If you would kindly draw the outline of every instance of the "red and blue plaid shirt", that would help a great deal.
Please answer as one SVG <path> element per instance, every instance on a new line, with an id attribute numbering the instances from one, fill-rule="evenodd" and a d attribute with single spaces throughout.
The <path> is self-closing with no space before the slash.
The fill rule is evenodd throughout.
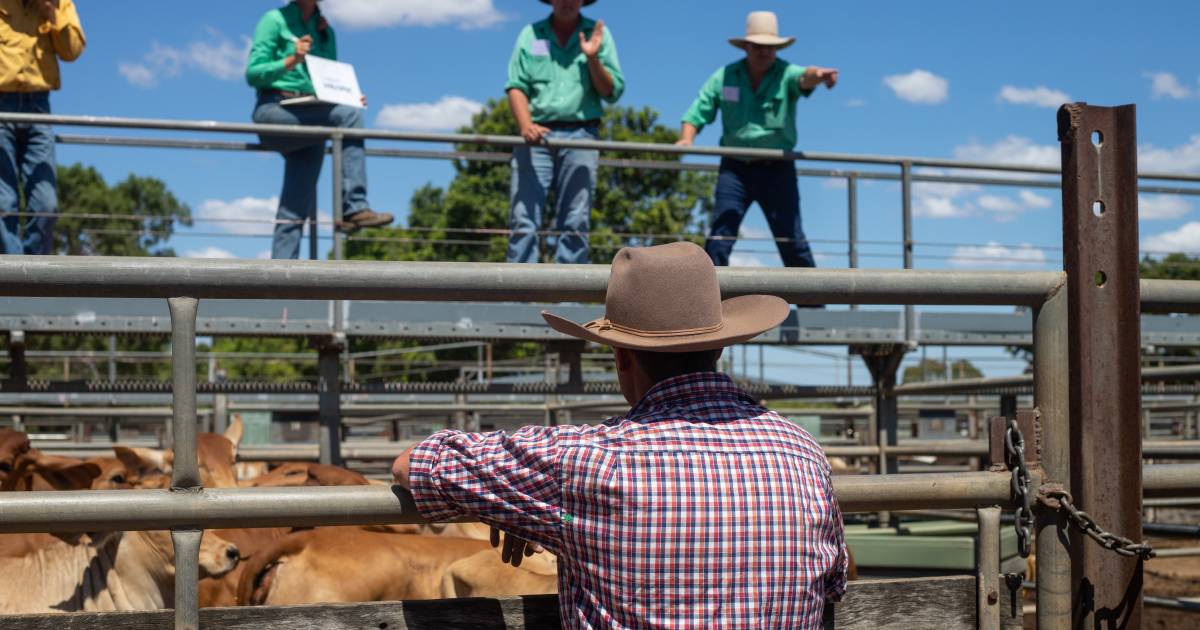
<path id="1" fill-rule="evenodd" d="M 564 628 L 750 628 L 754 630 L 820 628 L 826 600 L 838 601 L 845 591 L 847 559 L 841 515 L 833 492 L 828 461 L 812 436 L 788 420 L 763 407 L 722 373 L 687 374 L 658 383 L 625 415 L 596 426 L 527 427 L 513 433 L 438 432 L 417 446 L 412 454 L 410 476 L 415 502 L 424 517 L 434 522 L 469 516 L 540 544 L 559 556 L 559 597 Z"/>

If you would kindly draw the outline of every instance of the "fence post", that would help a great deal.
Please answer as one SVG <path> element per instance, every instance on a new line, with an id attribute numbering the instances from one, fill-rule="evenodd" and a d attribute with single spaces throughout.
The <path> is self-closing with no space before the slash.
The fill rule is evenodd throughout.
<path id="1" fill-rule="evenodd" d="M 332 200 L 331 215 L 335 226 L 343 215 L 343 190 L 344 182 L 342 170 L 343 166 L 343 157 L 344 139 L 342 135 L 337 134 L 332 137 L 331 161 L 332 175 Z M 333 260 L 340 260 L 344 259 L 344 238 L 337 229 L 332 229 L 333 245 Z"/>
<path id="2" fill-rule="evenodd" d="M 198 300 L 188 297 L 168 298 L 171 320 L 172 402 L 171 441 L 173 456 L 171 491 L 184 493 L 202 491 L 197 459 L 195 331 Z M 198 630 L 198 612 L 199 547 L 203 531 L 194 527 L 172 528 L 172 537 L 175 559 L 175 630 Z"/>
<path id="3" fill-rule="evenodd" d="M 872 444 L 880 447 L 877 462 L 878 474 L 894 474 L 898 472 L 897 461 L 887 453 L 887 447 L 897 445 L 898 414 L 898 401 L 892 389 L 896 384 L 896 373 L 905 353 L 905 345 L 892 345 L 890 346 L 865 346 L 857 348 L 871 375 L 874 388 L 874 412 L 869 423 L 868 438 Z M 880 518 L 881 524 L 886 524 L 890 519 L 890 514 L 881 511 Z"/>
<path id="4" fill-rule="evenodd" d="M 913 269 L 912 195 L 912 163 L 904 160 L 901 164 L 902 221 L 903 261 L 904 269 Z M 905 343 L 911 347 L 915 343 L 914 328 L 915 309 L 911 304 L 907 304 L 904 309 L 905 315 Z"/>
<path id="5" fill-rule="evenodd" d="M 212 430 L 214 433 L 223 434 L 228 427 L 228 394 L 223 392 L 216 392 L 213 397 Z M 223 370 L 217 370 L 215 374 L 215 378 L 214 382 L 220 384 L 226 382 L 226 372 Z"/>
<path id="6" fill-rule="evenodd" d="M 979 530 L 976 548 L 977 568 L 977 629 L 982 630 L 1000 630 L 1001 626 L 999 587 L 1001 553 L 1000 546 L 1000 522 L 1001 508 L 994 506 L 977 508 L 977 513 Z"/>
<path id="7" fill-rule="evenodd" d="M 1058 131 L 1062 152 L 1064 266 L 1067 273 L 1069 326 L 1071 487 L 1076 507 L 1098 517 L 1102 527 L 1120 536 L 1140 540 L 1142 533 L 1141 513 L 1142 477 L 1140 426 L 1140 289 L 1139 285 L 1136 144 L 1136 111 L 1133 105 L 1110 108 L 1077 103 L 1059 108 Z M 1142 590 L 1142 565 L 1139 559 L 1120 556 L 1086 538 L 1072 526 L 1070 541 L 1073 552 L 1073 626 L 1141 628 Z"/>
<path id="8" fill-rule="evenodd" d="M 1068 292 L 1059 288 L 1034 313 L 1033 333 L 1034 347 L 1034 403 L 1041 429 L 1040 457 L 1044 478 L 1063 484 L 1065 490 L 1071 492 L 1068 360 Z M 1037 567 L 1036 590 L 1037 602 L 1036 615 L 1039 628 L 1055 628 L 1068 626 L 1071 618 L 1072 564 L 1067 538 L 1067 520 L 1060 511 L 1036 510 L 1035 534 Z"/>
<path id="9" fill-rule="evenodd" d="M 344 463 L 340 452 L 342 415 L 340 405 L 341 384 L 340 371 L 340 355 L 345 346 L 345 335 L 338 333 L 317 341 L 318 354 L 318 422 L 319 463 L 340 466 Z"/>
<path id="10" fill-rule="evenodd" d="M 28 369 L 25 352 L 26 348 L 25 333 L 20 330 L 9 331 L 8 340 L 8 351 L 10 363 L 9 374 L 9 382 L 4 388 L 18 391 L 25 391 L 28 387 Z"/>

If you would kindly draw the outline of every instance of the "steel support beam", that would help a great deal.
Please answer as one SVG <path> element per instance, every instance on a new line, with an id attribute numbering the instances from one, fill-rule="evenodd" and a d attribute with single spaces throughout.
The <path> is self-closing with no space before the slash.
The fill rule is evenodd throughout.
<path id="1" fill-rule="evenodd" d="M 202 490 L 197 458 L 196 381 L 195 335 L 198 300 L 188 297 L 175 297 L 167 300 L 171 316 L 172 402 L 173 411 L 171 441 L 174 456 L 170 493 L 177 495 L 199 494 Z M 172 528 L 175 570 L 175 585 L 174 602 L 176 630 L 197 630 L 199 626 L 198 614 L 199 549 L 202 532 L 193 526 L 174 524 Z"/>
<path id="2" fill-rule="evenodd" d="M 1034 401 L 1041 435 L 1040 458 L 1045 477 L 1063 484 L 1065 489 L 1070 491 L 1070 447 L 1068 361 L 1068 296 L 1066 290 L 1059 290 L 1034 312 Z M 1068 626 L 1071 618 L 1071 560 L 1066 517 L 1059 511 L 1037 510 L 1035 527 L 1036 553 L 1038 573 L 1036 586 L 1037 606 L 1036 614 L 1039 628 L 1056 628 Z"/>
<path id="3" fill-rule="evenodd" d="M 318 437 L 320 464 L 340 466 L 345 463 L 340 450 L 341 442 L 341 395 L 340 356 L 345 347 L 345 335 L 334 335 L 317 341 L 318 357 Z"/>
<path id="4" fill-rule="evenodd" d="M 1100 519 L 1102 527 L 1118 535 L 1140 540 L 1142 484 L 1140 420 L 1140 318 L 1136 160 L 1136 115 L 1134 105 L 1109 108 L 1075 104 L 1062 106 L 1057 119 L 1062 150 L 1064 262 L 1069 299 L 1070 457 L 1070 483 L 1076 506 Z M 1142 568 L 1139 559 L 1120 556 L 1094 543 L 1072 528 L 1073 626 L 1141 628 Z"/>

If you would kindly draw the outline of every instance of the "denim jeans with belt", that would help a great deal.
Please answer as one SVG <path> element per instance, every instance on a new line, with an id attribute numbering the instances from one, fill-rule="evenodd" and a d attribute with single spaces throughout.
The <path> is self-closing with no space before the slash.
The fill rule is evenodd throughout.
<path id="1" fill-rule="evenodd" d="M 510 227 L 512 231 L 507 256 L 508 262 L 539 263 L 539 243 L 538 232 L 541 228 L 548 189 L 555 190 L 555 236 L 548 238 L 548 245 L 555 246 L 557 263 L 584 264 L 589 262 L 588 234 L 590 229 L 590 215 L 595 189 L 599 152 L 594 150 L 552 149 L 542 146 L 519 146 L 513 149 L 510 206 Z M 580 139 L 593 140 L 598 137 L 598 127 L 590 125 L 572 129 L 552 129 L 547 137 L 551 139 Z"/>
<path id="2" fill-rule="evenodd" d="M 751 203 L 757 202 L 763 210 L 772 233 L 777 240 L 776 244 L 785 267 L 815 267 L 815 261 L 802 227 L 797 175 L 793 161 L 745 161 L 723 157 L 720 166 L 715 195 L 710 236 L 704 247 L 715 265 L 727 266 L 742 221 Z"/>
<path id="3" fill-rule="evenodd" d="M 272 259 L 295 259 L 299 257 L 303 223 L 307 217 L 315 217 L 317 209 L 317 184 L 325 156 L 325 140 L 311 137 L 291 136 L 261 136 L 261 142 L 267 148 L 282 153 L 285 160 L 284 179 L 277 213 L 272 250 Z M 284 96 L 261 92 L 253 116 L 253 122 L 267 124 L 304 125 L 356 128 L 363 128 L 362 109 L 341 105 L 311 104 L 283 106 L 278 103 Z M 343 142 L 342 176 L 343 180 L 342 216 L 347 217 L 368 207 L 364 143 L 361 139 L 345 138 Z"/>
<path id="4" fill-rule="evenodd" d="M 5 254 L 51 254 L 53 249 L 53 230 L 57 208 L 57 192 L 55 146 L 54 134 L 50 125 L 0 124 L 0 212 L 8 213 L 0 224 L 0 247 Z M 15 93 L 0 93 L 0 111 L 16 113 L 50 114 L 49 92 Z M 20 211 L 19 192 L 22 188 L 25 196 L 25 211 L 33 216 L 23 217 L 14 214 Z"/>

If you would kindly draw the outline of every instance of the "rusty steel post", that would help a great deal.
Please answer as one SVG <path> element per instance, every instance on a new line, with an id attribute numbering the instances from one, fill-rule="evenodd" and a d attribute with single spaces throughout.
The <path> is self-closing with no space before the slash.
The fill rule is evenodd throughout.
<path id="1" fill-rule="evenodd" d="M 1142 484 L 1140 422 L 1140 291 L 1139 287 L 1136 140 L 1136 115 L 1134 105 L 1106 108 L 1078 103 L 1061 107 L 1058 114 L 1058 132 L 1062 153 L 1064 267 L 1067 273 L 1070 410 L 1070 481 L 1076 507 L 1095 516 L 1104 529 L 1132 539 L 1142 539 L 1141 511 Z M 1073 626 L 1082 627 L 1141 628 L 1142 566 L 1138 559 L 1120 556 L 1071 529 Z"/>

